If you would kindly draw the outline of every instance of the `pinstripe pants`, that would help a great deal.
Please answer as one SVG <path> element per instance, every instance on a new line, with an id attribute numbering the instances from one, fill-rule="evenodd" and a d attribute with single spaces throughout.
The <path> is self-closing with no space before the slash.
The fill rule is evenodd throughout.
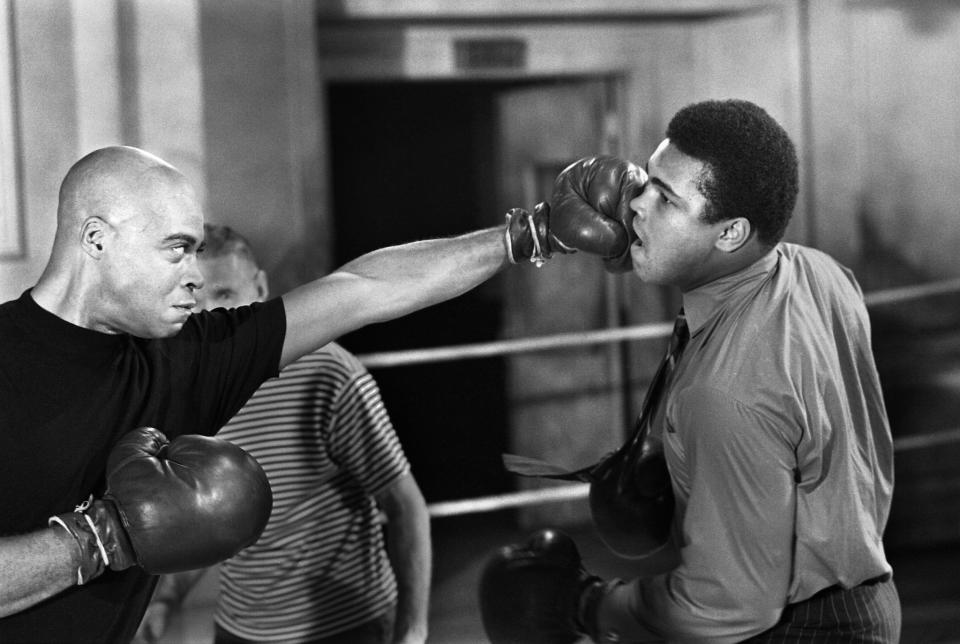
<path id="1" fill-rule="evenodd" d="M 808 599 L 786 607 L 779 622 L 772 628 L 746 641 L 752 644 L 821 644 L 832 643 L 897 644 L 900 638 L 901 624 L 901 608 L 898 594 L 892 579 L 872 583 L 868 582 L 850 589 L 832 587 L 819 592 Z"/>

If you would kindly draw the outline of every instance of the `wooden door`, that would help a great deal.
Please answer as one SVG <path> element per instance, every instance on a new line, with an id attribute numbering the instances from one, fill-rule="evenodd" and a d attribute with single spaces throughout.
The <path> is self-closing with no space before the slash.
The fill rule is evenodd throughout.
<path id="1" fill-rule="evenodd" d="M 516 355 L 507 359 L 508 443 L 514 453 L 540 458 L 572 468 L 591 463 L 620 444 L 625 434 L 620 348 L 614 345 L 595 345 Z M 549 200 L 556 175 L 573 160 L 606 152 L 617 153 L 620 139 L 619 78 L 605 78 L 531 85 L 502 92 L 496 101 L 498 124 L 498 174 L 501 211 L 516 206 L 531 208 L 539 201 Z M 531 264 L 511 268 L 505 275 L 503 335 L 511 339 L 604 328 L 615 322 L 621 277 L 608 275 L 597 257 L 580 254 L 555 257 L 540 269 Z M 584 520 L 589 516 L 584 500 L 528 508 L 521 513 L 521 522 L 527 526 L 555 525 L 574 520 Z M 543 487 L 560 483 L 535 479 L 518 479 L 519 488 Z"/>

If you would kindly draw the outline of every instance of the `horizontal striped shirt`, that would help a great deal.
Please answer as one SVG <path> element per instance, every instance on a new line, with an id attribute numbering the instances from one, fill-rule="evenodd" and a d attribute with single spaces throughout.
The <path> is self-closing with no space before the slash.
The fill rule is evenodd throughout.
<path id="1" fill-rule="evenodd" d="M 354 356 L 333 343 L 287 366 L 276 379 L 267 381 L 218 435 L 244 448 L 261 464 L 271 483 L 274 499 L 271 517 L 259 541 L 221 565 L 217 622 L 233 634 L 256 641 L 306 641 L 342 632 L 379 616 L 397 599 L 396 583 L 386 553 L 374 496 L 409 472 L 409 466 L 381 400 L 376 383 Z"/>

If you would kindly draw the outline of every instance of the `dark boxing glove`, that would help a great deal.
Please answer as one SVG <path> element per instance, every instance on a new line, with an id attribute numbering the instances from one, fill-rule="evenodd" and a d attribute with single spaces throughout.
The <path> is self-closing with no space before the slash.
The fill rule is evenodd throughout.
<path id="1" fill-rule="evenodd" d="M 591 474 L 589 501 L 593 520 L 601 539 L 610 550 L 624 558 L 643 558 L 658 552 L 670 543 L 670 532 L 675 505 L 669 470 L 659 441 L 648 441 L 652 446 L 644 445 L 643 451 L 619 453 L 600 463 Z"/>
<path id="2" fill-rule="evenodd" d="M 479 601 L 484 629 L 492 644 L 570 644 L 595 631 L 596 604 L 603 595 L 605 584 L 597 577 L 589 574 L 583 567 L 577 546 L 567 534 L 552 530 L 543 530 L 531 536 L 525 544 L 502 547 L 488 561 L 480 578 Z"/>
<path id="3" fill-rule="evenodd" d="M 646 176 L 643 170 L 631 163 L 609 155 L 580 159 L 564 169 L 557 177 L 550 204 L 542 203 L 537 205 L 532 215 L 523 209 L 515 208 L 508 212 L 506 240 L 512 262 L 528 259 L 540 265 L 555 252 L 567 253 L 579 250 L 601 256 L 607 269 L 612 272 L 629 270 L 631 266 L 629 247 L 636 237 L 631 225 L 633 213 L 629 205 L 630 201 L 641 193 Z"/>
<path id="4" fill-rule="evenodd" d="M 77 583 L 82 584 L 102 573 L 105 567 L 118 571 L 137 564 L 150 574 L 170 573 L 210 566 L 232 556 L 258 539 L 268 520 L 272 506 L 272 495 L 266 475 L 253 458 L 239 447 L 220 439 L 196 435 L 181 435 L 171 443 L 155 428 L 139 428 L 124 436 L 112 450 L 107 462 L 107 490 L 102 499 L 87 501 L 73 512 L 51 517 L 50 524 L 65 528 L 75 540 L 81 553 Z"/>

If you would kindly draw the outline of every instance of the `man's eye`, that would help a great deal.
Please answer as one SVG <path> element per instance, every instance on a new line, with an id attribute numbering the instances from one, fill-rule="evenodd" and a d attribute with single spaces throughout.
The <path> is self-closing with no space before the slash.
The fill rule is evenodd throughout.
<path id="1" fill-rule="evenodd" d="M 661 192 L 660 195 L 660 201 L 665 204 L 672 204 L 672 202 L 665 194 Z"/>
<path id="2" fill-rule="evenodd" d="M 186 246 L 179 245 L 181 246 L 176 246 L 170 247 L 169 251 L 175 258 L 179 258 L 183 256 L 186 252 Z"/>

